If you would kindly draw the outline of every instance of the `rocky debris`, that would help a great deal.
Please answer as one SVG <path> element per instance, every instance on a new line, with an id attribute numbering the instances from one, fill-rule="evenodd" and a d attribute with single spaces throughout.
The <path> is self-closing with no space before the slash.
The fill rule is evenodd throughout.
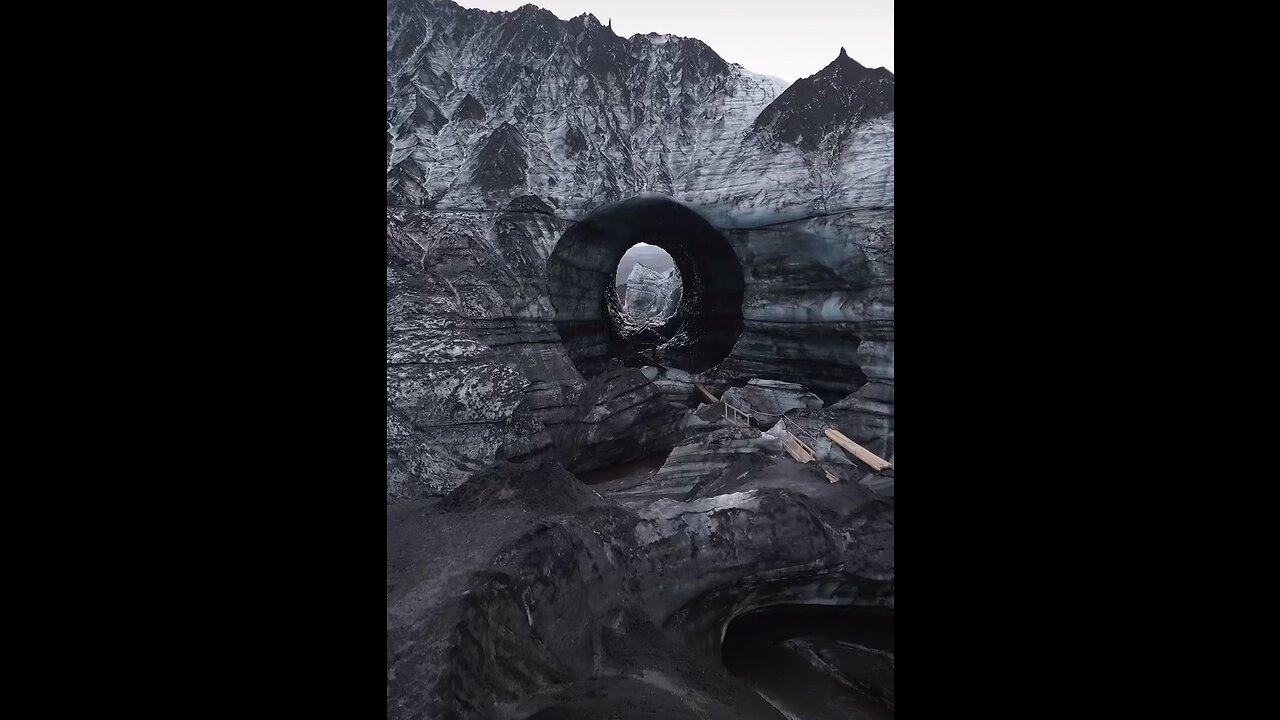
<path id="1" fill-rule="evenodd" d="M 719 416 L 723 407 L 723 402 L 710 403 L 700 402 L 695 411 L 695 415 L 705 420 L 715 419 L 711 416 Z"/>
<path id="2" fill-rule="evenodd" d="M 823 464 L 852 464 L 844 450 L 825 435 L 825 427 L 817 423 L 797 423 L 792 416 L 782 417 L 765 435 L 781 444 L 789 433 L 811 449 L 817 462 Z M 860 480 L 860 474 L 852 480 Z M 864 473 L 866 469 L 859 466 Z"/>
<path id="3" fill-rule="evenodd" d="M 878 474 L 868 474 L 864 476 L 860 482 L 862 486 L 882 497 L 886 498 L 892 502 L 894 495 L 894 469 L 890 468 Z"/>
<path id="4" fill-rule="evenodd" d="M 688 409 L 668 402 L 658 388 L 639 369 L 616 366 L 591 381 L 584 390 L 579 400 L 575 423 L 567 428 L 559 447 L 572 458 L 567 464 L 573 471 L 585 471 L 641 458 L 672 447 L 682 438 Z"/>
<path id="5" fill-rule="evenodd" d="M 762 435 L 755 444 L 755 451 L 738 453 L 734 456 L 721 455 L 721 460 L 730 460 L 729 464 L 721 469 L 722 463 L 716 463 L 712 468 L 712 472 L 704 474 L 701 479 L 692 486 L 684 499 L 691 500 L 727 494 L 746 489 L 745 485 L 747 478 L 779 461 L 777 450 L 766 446 L 765 439 Z"/>
<path id="6" fill-rule="evenodd" d="M 780 440 L 785 433 L 791 432 L 814 451 L 816 464 L 824 472 L 829 472 L 834 475 L 843 483 L 856 483 L 887 502 L 892 503 L 894 495 L 894 471 L 891 467 L 877 473 L 825 435 L 826 428 L 834 428 L 878 455 L 873 443 L 860 442 L 850 434 L 850 429 L 864 416 L 853 410 L 835 407 L 823 410 L 792 410 L 764 436 L 773 436 Z"/>
<path id="7" fill-rule="evenodd" d="M 858 416 L 846 410 L 793 410 L 761 437 L 760 442 L 762 448 L 770 452 L 781 452 L 783 439 L 789 432 L 814 451 L 814 462 L 804 466 L 813 470 L 815 478 L 819 476 L 825 481 L 829 481 L 828 473 L 844 484 L 857 484 L 884 501 L 892 503 L 894 494 L 893 471 L 892 467 L 877 473 L 871 469 L 828 437 L 825 432 L 826 428 L 832 427 L 843 432 L 849 420 Z"/>
<path id="8" fill-rule="evenodd" d="M 544 461 L 536 464 L 499 463 L 445 496 L 435 507 L 445 512 L 474 512 L 489 508 L 516 506 L 526 511 L 550 514 L 576 512 L 584 508 L 606 505 L 606 501 L 578 480 L 560 465 L 552 461 Z"/>
<path id="9" fill-rule="evenodd" d="M 673 316 L 680 304 L 681 292 L 681 281 L 678 269 L 673 267 L 666 271 L 656 271 L 638 263 L 633 268 L 626 281 L 625 309 L 628 314 L 635 318 L 659 320 Z"/>
<path id="10" fill-rule="evenodd" d="M 864 606 L 893 607 L 892 507 L 853 487 L 818 487 L 812 496 L 774 486 L 684 501 L 660 500 L 638 515 L 592 493 L 554 465 L 529 463 L 497 468 L 434 506 L 416 501 L 388 507 L 388 718 L 455 717 L 459 719 L 549 717 L 648 717 L 638 709 L 646 703 L 671 718 L 777 718 L 776 712 L 719 664 L 720 631 L 739 613 L 778 602 L 851 603 Z M 545 483 L 552 499 L 541 501 L 536 493 Z"/>
<path id="11" fill-rule="evenodd" d="M 823 406 L 822 400 L 800 384 L 756 378 L 752 378 L 744 387 L 727 389 L 722 397 L 723 401 L 749 412 L 754 416 L 761 429 L 768 429 L 774 426 L 788 411 L 799 408 L 817 409 Z"/>
<path id="12" fill-rule="evenodd" d="M 617 489 L 611 496 L 628 507 L 642 508 L 660 498 L 687 499 L 706 495 L 713 490 L 725 492 L 750 471 L 772 463 L 782 457 L 785 421 L 767 433 L 762 433 L 759 428 L 739 425 L 725 417 L 725 406 L 722 401 L 712 404 L 702 403 L 684 419 L 684 439 L 671 450 L 662 466 L 645 483 L 630 483 L 624 488 Z M 646 375 L 657 376 L 658 368 L 646 368 Z M 836 462 L 849 462 L 841 456 L 833 455 Z M 855 482 L 861 477 L 860 473 L 850 481 Z"/>
<path id="13" fill-rule="evenodd" d="M 882 433 L 879 437 L 861 432 L 866 414 L 857 408 L 834 407 L 825 409 L 799 409 L 788 412 L 785 419 L 787 425 L 800 428 L 795 433 L 820 452 L 820 457 L 845 458 L 871 473 L 870 468 L 853 458 L 825 435 L 826 427 L 834 428 L 871 452 L 892 462 L 892 435 L 888 435 L 888 452 L 886 452 L 886 437 Z"/>
<path id="14" fill-rule="evenodd" d="M 757 429 L 733 426 L 718 428 L 684 441 L 672 449 L 664 464 L 642 491 L 646 499 L 659 495 L 682 499 L 689 495 L 699 483 L 708 482 L 718 477 L 741 456 L 761 452 L 761 448 L 756 441 L 761 435 Z"/>
<path id="15" fill-rule="evenodd" d="M 722 402 L 711 405 L 701 404 L 697 412 L 691 413 L 686 420 L 685 429 L 685 439 L 703 438 L 713 431 L 740 427 L 723 416 L 723 407 Z"/>
<path id="16" fill-rule="evenodd" d="M 534 432 L 510 439 L 496 454 L 500 459 L 519 460 L 554 458 L 578 473 L 624 463 L 668 450 L 684 437 L 688 408 L 673 403 L 639 370 L 616 365 L 587 383 L 536 383 L 529 386 L 513 416 L 528 415 L 533 421 Z"/>
<path id="17" fill-rule="evenodd" d="M 659 366 L 647 366 L 641 370 L 646 377 L 653 381 L 668 402 L 684 405 L 692 409 L 697 407 L 702 396 L 696 389 L 696 384 L 700 381 L 699 377 L 678 368 L 671 368 Z"/>
<path id="18" fill-rule="evenodd" d="M 836 477 L 838 482 L 853 483 L 858 483 L 867 478 L 874 477 L 874 473 L 867 471 L 864 466 L 851 460 L 848 455 L 840 455 L 838 446 L 832 444 L 827 446 L 826 459 L 819 461 L 820 466 L 823 471 Z"/>

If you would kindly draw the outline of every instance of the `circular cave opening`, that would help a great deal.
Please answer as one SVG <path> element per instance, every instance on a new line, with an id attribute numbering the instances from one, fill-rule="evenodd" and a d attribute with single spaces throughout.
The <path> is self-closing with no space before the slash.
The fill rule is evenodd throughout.
<path id="1" fill-rule="evenodd" d="M 741 262 L 728 240 L 696 212 L 665 196 L 643 195 L 601 208 L 579 221 L 563 234 L 547 262 L 547 276 L 557 329 L 575 366 L 586 378 L 597 376 L 616 358 L 627 366 L 662 365 L 696 373 L 708 370 L 729 355 L 741 334 L 744 280 Z M 630 278 L 637 263 L 660 275 L 670 272 L 671 278 L 655 278 L 669 284 L 678 278 L 679 294 L 653 313 L 656 302 L 643 301 L 644 313 L 629 286 L 622 296 L 618 286 Z M 671 268 L 660 271 L 641 260 L 627 267 L 625 279 L 622 275 L 624 261 L 648 254 L 651 262 L 659 262 L 655 250 L 670 258 Z"/>
<path id="2" fill-rule="evenodd" d="M 891 720 L 894 716 L 894 621 L 892 609 L 846 606 L 778 605 L 746 613 L 733 619 L 727 627 L 721 646 L 725 669 L 747 681 L 757 692 L 788 717 L 804 720 L 850 719 Z"/>
<path id="3" fill-rule="evenodd" d="M 669 253 L 656 246 L 638 242 L 626 251 L 617 266 L 615 286 L 617 296 L 627 316 L 638 322 L 645 322 L 652 325 L 661 325 L 676 314 L 682 294 L 682 280 L 674 260 Z"/>

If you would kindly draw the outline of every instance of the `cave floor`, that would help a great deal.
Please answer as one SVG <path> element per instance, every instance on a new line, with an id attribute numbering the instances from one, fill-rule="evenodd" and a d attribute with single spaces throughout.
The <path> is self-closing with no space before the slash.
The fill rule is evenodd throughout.
<path id="1" fill-rule="evenodd" d="M 828 638 L 807 637 L 804 647 L 777 643 L 761 647 L 735 672 L 662 622 L 684 599 L 655 614 L 653 606 L 679 591 L 691 599 L 706 592 L 707 577 L 722 573 L 721 586 L 774 568 L 825 565 L 856 558 L 876 569 L 881 550 L 870 552 L 893 510 L 857 483 L 829 483 L 815 464 L 803 465 L 784 455 L 763 455 L 733 466 L 686 501 L 690 490 L 649 486 L 668 455 L 664 453 L 573 477 L 554 463 L 506 464 L 481 473 L 446 499 L 410 501 L 387 507 L 388 717 L 409 717 L 424 707 L 464 707 L 515 681 L 521 683 L 487 708 L 503 720 L 573 718 L 758 720 L 892 717 L 892 710 L 838 678 L 872 677 L 892 694 L 892 669 L 879 658 Z M 828 534 L 847 525 L 869 539 L 844 549 L 809 543 L 809 523 L 831 524 Z M 584 612 L 580 639 L 542 631 Z M 533 679 L 538 657 L 571 674 L 554 682 Z M 648 509 L 661 498 L 688 502 L 687 510 L 674 516 Z M 447 670 L 467 679 L 443 684 L 436 681 Z M 840 672 L 813 675 L 816 660 Z M 668 588 L 639 603 L 633 599 L 656 587 Z M 500 661 L 476 661 L 497 651 Z M 734 508 L 727 514 L 716 496 Z M 757 528 L 780 528 L 770 536 Z"/>

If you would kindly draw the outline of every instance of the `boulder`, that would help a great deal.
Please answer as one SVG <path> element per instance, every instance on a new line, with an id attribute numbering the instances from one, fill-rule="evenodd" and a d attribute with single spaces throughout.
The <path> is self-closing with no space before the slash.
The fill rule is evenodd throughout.
<path id="1" fill-rule="evenodd" d="M 761 428 L 766 429 L 773 427 L 788 411 L 796 409 L 817 409 L 823 407 L 823 400 L 800 384 L 772 380 L 753 378 L 744 387 L 728 389 L 723 395 L 722 400 L 751 413 Z"/>

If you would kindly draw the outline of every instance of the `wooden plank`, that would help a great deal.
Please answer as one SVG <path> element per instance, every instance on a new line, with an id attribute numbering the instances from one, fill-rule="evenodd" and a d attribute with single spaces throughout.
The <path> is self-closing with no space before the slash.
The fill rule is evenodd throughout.
<path id="1" fill-rule="evenodd" d="M 783 440 L 784 447 L 791 456 L 800 463 L 804 464 L 812 461 L 815 456 L 812 451 L 792 434 L 788 433 Z"/>
<path id="2" fill-rule="evenodd" d="M 827 428 L 825 434 L 847 451 L 871 468 L 873 472 L 880 472 L 892 466 L 889 462 L 856 443 L 843 434 L 833 428 Z"/>
<path id="3" fill-rule="evenodd" d="M 719 399 L 708 389 L 699 383 L 695 383 L 695 387 L 706 397 L 707 397 L 712 404 L 719 402 Z"/>

